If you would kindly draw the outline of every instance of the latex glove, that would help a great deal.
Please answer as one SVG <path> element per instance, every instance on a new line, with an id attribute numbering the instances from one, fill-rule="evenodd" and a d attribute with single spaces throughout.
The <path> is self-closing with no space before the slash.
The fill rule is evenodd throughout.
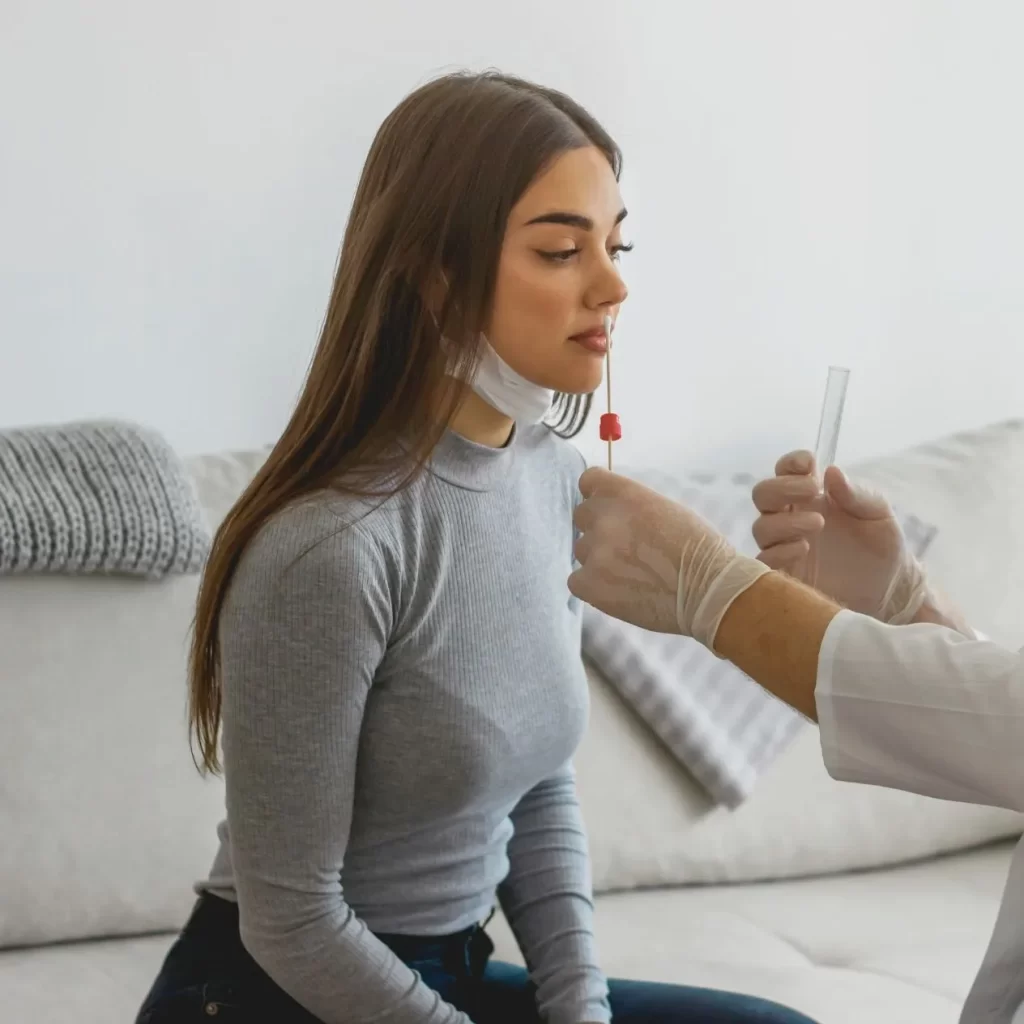
<path id="1" fill-rule="evenodd" d="M 811 452 L 797 451 L 784 456 L 776 466 L 776 477 L 759 482 L 753 490 L 753 502 L 761 514 L 752 528 L 763 562 L 809 584 L 848 608 L 893 624 L 906 624 L 914 618 L 928 594 L 924 571 L 910 553 L 890 503 L 880 493 L 852 483 L 837 466 L 826 469 L 822 491 Z M 813 581 L 809 578 L 816 559 Z"/>
<path id="2" fill-rule="evenodd" d="M 613 616 L 652 631 L 690 635 L 712 650 L 719 625 L 730 603 L 769 569 L 764 563 L 739 555 L 713 527 L 689 509 L 632 480 L 592 467 L 580 478 L 579 487 L 584 499 L 574 512 L 574 522 L 582 534 L 573 550 L 581 566 L 569 578 L 569 589 L 576 597 Z"/>

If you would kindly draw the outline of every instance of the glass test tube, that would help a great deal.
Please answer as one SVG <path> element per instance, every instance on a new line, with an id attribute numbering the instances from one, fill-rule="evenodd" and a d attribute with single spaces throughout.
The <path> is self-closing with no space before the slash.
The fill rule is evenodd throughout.
<path id="1" fill-rule="evenodd" d="M 816 472 L 819 483 L 819 493 L 823 493 L 823 478 L 825 470 L 835 462 L 839 434 L 844 408 L 850 372 L 847 368 L 832 365 L 829 369 L 815 451 Z M 807 581 L 810 586 L 816 587 L 818 578 L 818 545 L 812 541 L 807 564 Z"/>
<path id="2" fill-rule="evenodd" d="M 819 477 L 823 475 L 826 468 L 834 464 L 850 372 L 847 368 L 832 365 L 829 369 L 815 451 L 816 469 Z"/>

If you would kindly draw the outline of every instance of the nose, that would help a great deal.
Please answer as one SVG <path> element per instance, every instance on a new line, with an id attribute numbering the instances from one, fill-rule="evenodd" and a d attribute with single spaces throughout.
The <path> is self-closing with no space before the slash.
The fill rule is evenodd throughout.
<path id="1" fill-rule="evenodd" d="M 590 291 L 591 308 L 607 309 L 617 307 L 623 303 L 628 296 L 628 289 L 619 271 L 618 264 L 609 258 L 602 267 L 597 279 L 592 283 Z"/>
<path id="2" fill-rule="evenodd" d="M 617 267 L 613 267 L 612 282 L 611 289 L 612 295 L 608 302 L 609 305 L 617 306 L 622 304 L 628 296 L 628 289 L 619 272 Z"/>

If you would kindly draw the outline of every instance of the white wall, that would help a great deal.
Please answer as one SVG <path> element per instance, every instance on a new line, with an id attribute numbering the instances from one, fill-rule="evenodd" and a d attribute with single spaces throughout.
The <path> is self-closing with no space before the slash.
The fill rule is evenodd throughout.
<path id="1" fill-rule="evenodd" d="M 443 67 L 496 65 L 568 89 L 603 118 L 627 150 L 625 190 L 636 249 L 626 266 L 633 292 L 617 341 L 616 403 L 627 430 L 619 461 L 762 469 L 788 446 L 813 443 L 826 366 L 841 361 L 854 368 L 840 452 L 850 458 L 1024 412 L 1024 263 L 1023 6 L 1013 0 L 771 0 L 646 0 L 632 8 L 618 0 L 524 0 L 502 5 L 460 0 L 353 3 L 323 0 L 181 0 L 173 5 L 121 0 L 4 0 L 0 19 L 0 426 L 101 415 L 135 417 L 161 428 L 184 452 L 268 442 L 282 427 L 314 344 L 347 207 L 375 126 L 403 93 Z M 590 432 L 583 447 L 600 456 Z"/>

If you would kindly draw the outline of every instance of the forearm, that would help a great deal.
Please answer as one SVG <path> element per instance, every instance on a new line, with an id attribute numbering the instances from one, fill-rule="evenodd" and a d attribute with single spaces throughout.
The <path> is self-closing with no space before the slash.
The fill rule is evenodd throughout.
<path id="1" fill-rule="evenodd" d="M 815 697 L 820 649 L 827 629 L 840 610 L 831 600 L 782 573 L 772 572 L 763 576 L 733 601 L 722 621 L 715 638 L 715 652 L 730 661 L 770 692 L 812 720 L 817 720 Z"/>
<path id="2" fill-rule="evenodd" d="M 1021 694 L 1024 690 L 1024 656 L 987 641 L 972 640 L 945 625 L 928 623 L 892 626 L 847 611 L 826 636 L 816 691 L 823 756 L 830 774 L 838 780 L 884 786 L 941 799 L 1021 810 L 1024 791 L 1024 759 L 1020 755 Z"/>
<path id="3" fill-rule="evenodd" d="M 510 872 L 500 891 L 501 905 L 516 936 L 537 987 L 537 1002 L 542 1017 L 553 1024 L 595 1024 L 609 1020 L 606 981 L 598 965 L 593 934 L 593 905 L 587 845 L 571 768 L 540 784 L 523 798 L 513 814 L 515 834 L 509 846 Z"/>
<path id="4" fill-rule="evenodd" d="M 372 1021 L 376 1024 L 470 1024 L 469 1018 L 437 994 L 372 933 L 341 897 L 283 889 L 277 885 L 240 872 L 237 884 L 242 940 L 248 952 L 274 982 L 325 1024 L 353 1024 Z"/>

